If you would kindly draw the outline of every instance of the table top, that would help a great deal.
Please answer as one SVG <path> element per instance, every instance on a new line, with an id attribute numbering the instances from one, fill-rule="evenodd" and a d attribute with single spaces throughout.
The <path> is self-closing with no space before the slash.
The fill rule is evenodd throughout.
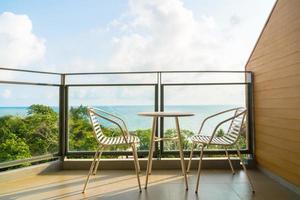
<path id="1" fill-rule="evenodd" d="M 161 117 L 183 117 L 192 116 L 196 115 L 194 113 L 184 112 L 141 112 L 137 114 L 141 116 L 145 116 L 154 117 L 154 116 Z"/>

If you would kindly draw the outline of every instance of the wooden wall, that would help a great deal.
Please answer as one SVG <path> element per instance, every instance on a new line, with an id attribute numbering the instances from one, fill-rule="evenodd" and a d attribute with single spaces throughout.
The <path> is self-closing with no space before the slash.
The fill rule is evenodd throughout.
<path id="1" fill-rule="evenodd" d="M 254 103 L 256 154 L 257 163 L 261 166 L 288 181 L 300 187 L 300 0 L 278 0 L 274 7 L 272 12 L 252 53 L 246 66 L 246 70 L 253 71 L 254 75 Z"/>

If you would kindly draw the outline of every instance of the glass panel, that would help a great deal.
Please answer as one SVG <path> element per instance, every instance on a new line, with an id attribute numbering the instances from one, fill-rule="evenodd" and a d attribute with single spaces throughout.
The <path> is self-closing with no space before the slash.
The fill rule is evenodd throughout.
<path id="1" fill-rule="evenodd" d="M 70 87 L 69 90 L 69 151 L 88 151 L 95 150 L 97 146 L 97 143 L 94 136 L 88 115 L 86 111 L 87 106 L 95 107 L 106 111 L 122 118 L 125 122 L 130 133 L 136 134 L 140 139 L 141 142 L 138 148 L 140 150 L 148 150 L 151 124 L 151 118 L 147 117 L 143 117 L 136 115 L 140 112 L 149 111 L 154 111 L 154 97 L 155 91 L 154 86 L 108 86 L 102 87 L 96 86 L 98 87 Z M 120 136 L 121 133 L 117 126 L 104 120 L 99 119 L 103 131 L 106 136 Z M 112 147 L 108 149 L 111 151 L 117 151 L 132 150 L 120 145 L 119 147 Z"/>
<path id="2" fill-rule="evenodd" d="M 179 118 L 182 136 L 184 140 L 184 150 L 191 150 L 191 144 L 190 137 L 198 133 L 202 122 L 206 117 L 225 110 L 238 107 L 245 107 L 245 85 L 219 85 L 217 86 L 165 86 L 164 91 L 164 97 L 165 111 L 175 111 L 190 112 L 196 115 L 192 117 L 183 117 Z M 233 111 L 209 120 L 205 124 L 202 129 L 201 134 L 206 135 L 211 135 L 217 124 L 233 115 Z M 175 126 L 175 122 L 173 118 L 165 118 L 164 123 L 164 136 L 168 137 L 176 135 Z M 164 142 L 164 150 L 176 150 L 178 149 L 175 143 L 170 141 Z M 228 129 L 230 122 L 224 124 L 218 129 L 217 134 L 218 136 L 222 136 Z M 247 143 L 245 140 L 246 136 L 246 132 L 243 132 L 240 144 L 245 149 Z M 210 146 L 209 149 L 220 149 L 220 147 Z"/>
<path id="3" fill-rule="evenodd" d="M 81 75 L 67 75 L 66 78 L 66 83 L 69 84 L 120 84 L 156 84 L 157 82 L 157 74 L 155 73 L 142 73 L 136 74 L 138 73 L 134 73 L 132 74 L 101 74 Z"/>
<path id="4" fill-rule="evenodd" d="M 60 80 L 61 76 L 60 75 L 52 74 L 32 73 L 26 72 L 13 71 L 7 70 L 1 70 L 0 68 L 0 77 L 1 81 L 8 81 L 27 82 L 39 83 L 52 84 L 60 84 Z"/>
<path id="5" fill-rule="evenodd" d="M 245 82 L 246 74 L 244 73 L 163 73 L 162 76 L 162 84 L 179 83 L 241 83 Z"/>
<path id="6" fill-rule="evenodd" d="M 58 149 L 58 101 L 59 91 L 58 87 L 9 85 L 5 84 L 0 84 L 0 136 L 0 162 L 10 161 L 48 154 L 57 153 Z"/>

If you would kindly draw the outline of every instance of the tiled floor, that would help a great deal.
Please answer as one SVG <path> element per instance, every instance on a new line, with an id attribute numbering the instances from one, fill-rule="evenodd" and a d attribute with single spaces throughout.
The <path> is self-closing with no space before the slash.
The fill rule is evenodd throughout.
<path id="1" fill-rule="evenodd" d="M 147 190 L 143 189 L 141 194 L 139 193 L 136 179 L 134 171 L 102 171 L 92 178 L 85 194 L 81 193 L 84 181 L 86 177 L 87 171 L 74 171 L 68 170 L 38 175 L 28 178 L 19 180 L 0 183 L 0 199 L 10 200 L 11 199 L 28 199 L 32 200 L 39 199 L 111 199 L 134 200 L 138 199 L 149 200 L 175 200 L 206 199 L 210 200 L 219 199 L 221 200 L 226 199 L 261 199 L 274 200 L 278 199 L 283 200 L 296 199 L 300 199 L 296 194 L 286 189 L 256 170 L 248 170 L 251 176 L 256 190 L 256 194 L 252 195 L 245 175 L 241 170 L 234 175 L 228 170 L 204 170 L 202 172 L 198 196 L 194 193 L 195 185 L 195 176 L 196 172 L 192 171 L 189 176 L 189 191 L 185 191 L 183 179 L 179 170 L 167 170 L 153 171 L 150 177 L 150 184 Z M 141 181 L 144 186 L 145 174 L 141 173 Z"/>

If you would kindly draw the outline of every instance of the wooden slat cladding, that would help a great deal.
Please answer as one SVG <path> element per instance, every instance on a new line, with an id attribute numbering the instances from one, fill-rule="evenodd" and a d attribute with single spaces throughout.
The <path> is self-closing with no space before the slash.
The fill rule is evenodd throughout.
<path id="1" fill-rule="evenodd" d="M 257 99 L 256 109 L 257 108 L 280 108 L 280 109 L 284 108 L 288 109 L 292 109 L 297 108 L 295 109 L 300 109 L 300 97 L 295 97 L 295 99 L 288 104 L 284 104 L 286 103 L 286 99 L 283 99 L 279 97 L 277 98 L 268 98 L 268 96 L 265 100 L 264 98 L 263 101 L 258 101 L 262 99 Z"/>
<path id="2" fill-rule="evenodd" d="M 274 78 L 278 79 L 282 78 L 286 78 L 292 76 L 296 76 L 300 75 L 300 72 L 297 72 L 297 68 L 299 67 L 300 62 L 296 63 L 292 64 L 294 65 L 286 66 L 281 66 L 283 67 L 275 70 L 277 71 L 271 70 L 265 73 L 260 74 L 256 74 L 255 78 L 256 83 L 257 83 L 265 81 L 274 80 Z M 295 73 L 296 71 L 296 75 Z"/>
<path id="3" fill-rule="evenodd" d="M 261 116 L 257 116 L 255 119 L 255 123 L 259 125 L 270 126 L 278 128 L 281 128 L 285 130 L 291 129 L 289 130 L 296 130 L 298 133 L 300 130 L 300 125 L 299 120 L 294 120 L 278 118 L 274 117 L 275 116 L 269 117 Z"/>
<path id="4" fill-rule="evenodd" d="M 256 157 L 258 164 L 278 175 L 290 182 L 300 187 L 300 88 L 300 0 L 278 0 L 274 8 L 246 65 L 246 70 L 252 71 L 254 75 L 254 107 L 256 143 Z"/>

